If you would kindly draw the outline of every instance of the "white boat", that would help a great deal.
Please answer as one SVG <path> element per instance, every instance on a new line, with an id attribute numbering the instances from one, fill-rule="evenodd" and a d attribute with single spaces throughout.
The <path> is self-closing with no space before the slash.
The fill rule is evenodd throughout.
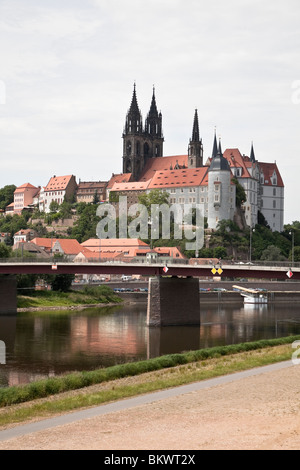
<path id="1" fill-rule="evenodd" d="M 234 289 L 238 290 L 243 297 L 244 299 L 244 303 L 247 304 L 267 304 L 268 302 L 268 297 L 266 292 L 263 292 L 259 289 L 253 289 L 247 288 L 240 286 L 233 286 Z"/>

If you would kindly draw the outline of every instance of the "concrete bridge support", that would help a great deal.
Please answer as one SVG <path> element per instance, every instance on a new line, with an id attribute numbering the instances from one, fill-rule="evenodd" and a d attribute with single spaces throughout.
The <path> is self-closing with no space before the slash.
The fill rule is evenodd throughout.
<path id="1" fill-rule="evenodd" d="M 157 277 L 149 278 L 147 317 L 147 326 L 154 326 L 189 325 L 200 325 L 200 309 L 199 286 L 199 281 L 197 278 Z"/>
<path id="2" fill-rule="evenodd" d="M 0 315 L 17 314 L 17 284 L 16 277 L 8 275 L 8 276 L 4 275 L 0 277 Z"/>

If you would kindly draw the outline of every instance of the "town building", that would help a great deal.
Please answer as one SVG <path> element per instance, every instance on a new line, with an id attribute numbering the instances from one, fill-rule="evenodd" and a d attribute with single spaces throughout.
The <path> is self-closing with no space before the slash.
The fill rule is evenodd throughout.
<path id="1" fill-rule="evenodd" d="M 50 255 L 59 255 L 67 257 L 71 261 L 81 252 L 90 251 L 84 247 L 75 239 L 42 238 L 36 237 L 31 242 L 43 250 Z"/>
<path id="2" fill-rule="evenodd" d="M 15 233 L 14 238 L 14 245 L 15 245 L 21 242 L 28 242 L 30 241 L 37 236 L 37 232 L 35 230 L 31 229 L 22 229 Z"/>
<path id="3" fill-rule="evenodd" d="M 76 193 L 77 187 L 76 179 L 74 175 L 59 176 L 55 176 L 51 177 L 46 187 L 44 187 L 42 193 L 41 198 L 43 202 L 40 205 L 40 210 L 49 214 L 50 210 L 50 204 L 54 201 L 60 205 L 66 200 L 70 201 L 74 198 Z"/>
<path id="4" fill-rule="evenodd" d="M 98 181 L 88 182 L 79 181 L 77 188 L 76 195 L 76 199 L 78 203 L 82 202 L 87 203 L 93 203 L 95 199 L 99 202 L 106 200 L 106 190 L 107 182 L 102 181 Z"/>
<path id="5" fill-rule="evenodd" d="M 40 190 L 40 188 L 38 188 L 29 183 L 25 183 L 17 188 L 14 192 L 13 212 L 20 215 L 24 209 L 30 209 L 32 205 Z"/>

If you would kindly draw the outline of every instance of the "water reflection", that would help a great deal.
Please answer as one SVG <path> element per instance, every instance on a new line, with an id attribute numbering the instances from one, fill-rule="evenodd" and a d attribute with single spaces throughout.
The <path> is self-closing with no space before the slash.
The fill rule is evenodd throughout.
<path id="1" fill-rule="evenodd" d="M 276 305 L 246 306 L 214 305 L 201 307 L 201 327 L 174 327 L 150 328 L 146 326 L 146 304 L 133 305 L 101 309 L 85 310 L 81 312 L 44 312 L 0 317 L 0 339 L 6 343 L 6 365 L 0 365 L 0 386 L 9 386 L 77 370 L 87 370 L 174 353 L 215 346 L 276 337 L 300 334 L 300 318 L 297 305 Z"/>

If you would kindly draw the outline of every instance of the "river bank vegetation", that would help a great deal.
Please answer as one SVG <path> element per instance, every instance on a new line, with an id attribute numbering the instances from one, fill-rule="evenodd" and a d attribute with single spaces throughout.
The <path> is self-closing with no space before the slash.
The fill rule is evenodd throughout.
<path id="1" fill-rule="evenodd" d="M 138 395 L 194 382 L 291 359 L 293 351 L 291 343 L 300 339 L 300 335 L 287 337 L 204 349 L 178 354 L 167 355 L 148 360 L 114 366 L 92 371 L 79 372 L 51 378 L 20 386 L 9 387 L 0 389 L 0 426 L 63 413 L 81 408 L 97 405 Z"/>
<path id="2" fill-rule="evenodd" d="M 101 286 L 86 286 L 81 290 L 76 291 L 72 290 L 65 292 L 52 290 L 48 291 L 46 290 L 28 290 L 26 294 L 18 295 L 17 300 L 17 308 L 32 308 L 55 307 L 67 307 L 104 304 L 117 304 L 122 302 L 122 299 L 116 295 L 110 287 L 103 285 Z"/>

